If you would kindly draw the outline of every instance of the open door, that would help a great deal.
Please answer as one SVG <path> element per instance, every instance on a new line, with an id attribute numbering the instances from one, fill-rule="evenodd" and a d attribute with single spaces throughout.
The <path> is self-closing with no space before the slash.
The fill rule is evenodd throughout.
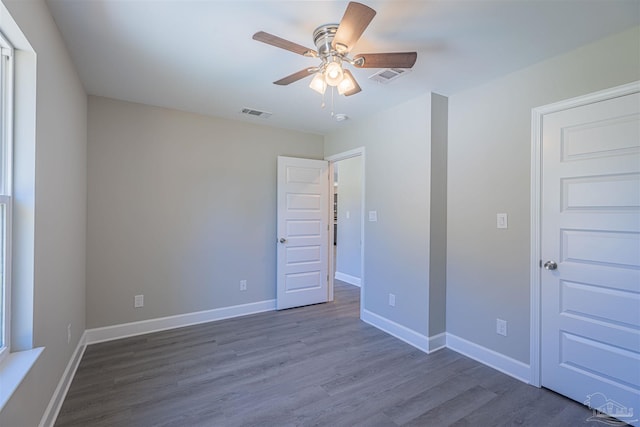
<path id="1" fill-rule="evenodd" d="M 278 156 L 277 197 L 277 301 L 276 306 L 278 310 L 325 302 L 328 302 L 328 264 L 329 188 L 328 161 L 305 159 Z"/>

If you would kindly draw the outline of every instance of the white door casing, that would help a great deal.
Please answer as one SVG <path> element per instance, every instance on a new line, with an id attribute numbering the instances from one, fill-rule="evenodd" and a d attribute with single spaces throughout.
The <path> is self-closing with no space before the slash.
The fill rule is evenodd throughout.
<path id="1" fill-rule="evenodd" d="M 278 156 L 277 211 L 277 298 L 276 306 L 278 310 L 324 302 L 328 301 L 328 254 L 329 182 L 328 161 Z"/>
<path id="2" fill-rule="evenodd" d="M 535 256 L 550 268 L 539 269 L 539 295 L 532 285 L 532 340 L 536 337 L 533 329 L 540 325 L 540 348 L 532 341 L 532 382 L 536 385 L 537 352 L 540 357 L 539 384 L 637 426 L 640 407 L 640 95 L 627 87 L 623 90 L 604 93 L 550 108 L 534 117 L 534 125 L 540 124 L 540 208 L 539 251 Z M 535 318 L 535 298 L 539 298 L 540 318 Z"/>

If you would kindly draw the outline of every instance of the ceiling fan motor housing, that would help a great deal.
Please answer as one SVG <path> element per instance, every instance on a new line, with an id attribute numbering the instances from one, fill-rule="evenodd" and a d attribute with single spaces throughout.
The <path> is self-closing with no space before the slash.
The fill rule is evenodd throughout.
<path id="1" fill-rule="evenodd" d="M 339 24 L 325 24 L 315 29 L 313 35 L 315 45 L 318 51 L 320 57 L 326 57 L 332 55 L 336 53 L 333 48 L 332 45 L 333 40 L 338 28 Z"/>

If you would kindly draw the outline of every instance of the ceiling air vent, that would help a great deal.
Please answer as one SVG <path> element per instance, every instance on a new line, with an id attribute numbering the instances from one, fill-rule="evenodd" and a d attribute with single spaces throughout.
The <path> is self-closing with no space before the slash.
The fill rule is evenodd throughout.
<path id="1" fill-rule="evenodd" d="M 272 114 L 273 113 L 247 108 L 243 108 L 241 112 L 244 114 L 257 117 L 264 118 L 264 119 L 269 118 Z"/>
<path id="2" fill-rule="evenodd" d="M 389 69 L 384 69 L 376 73 L 368 78 L 380 84 L 386 84 L 410 72 L 412 69 L 392 68 L 387 68 Z"/>

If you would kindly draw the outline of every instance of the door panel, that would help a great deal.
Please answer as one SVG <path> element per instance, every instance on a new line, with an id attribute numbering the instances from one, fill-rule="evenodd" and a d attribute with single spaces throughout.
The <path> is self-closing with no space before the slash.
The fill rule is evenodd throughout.
<path id="1" fill-rule="evenodd" d="M 543 117 L 542 168 L 542 203 L 541 246 L 543 261 L 552 260 L 558 265 L 556 270 L 543 270 L 541 276 L 542 306 L 542 385 L 637 426 L 640 407 L 640 96 L 636 93 L 629 95 L 548 114 Z"/>
<path id="2" fill-rule="evenodd" d="M 328 223 L 329 199 L 328 163 L 326 161 L 285 157 L 278 158 L 278 213 L 277 290 L 277 310 L 324 302 L 328 301 Z"/>

